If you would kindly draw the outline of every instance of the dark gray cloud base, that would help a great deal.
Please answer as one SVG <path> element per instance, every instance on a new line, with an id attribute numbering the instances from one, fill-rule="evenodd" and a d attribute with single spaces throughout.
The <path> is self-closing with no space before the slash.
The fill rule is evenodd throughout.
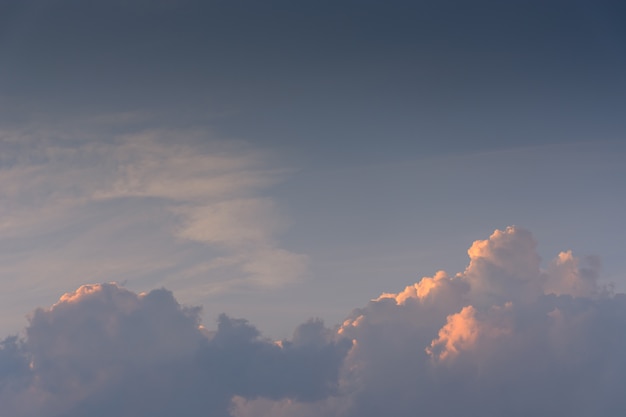
<path id="1" fill-rule="evenodd" d="M 167 290 L 156 290 L 139 296 L 112 283 L 82 287 L 74 293 L 65 296 L 52 308 L 35 310 L 23 341 L 13 337 L 4 340 L 0 352 L 0 414 L 4 416 L 133 416 L 140 415 L 163 416 L 179 415 L 188 416 L 204 415 L 227 416 L 231 398 L 235 395 L 251 398 L 261 396 L 274 399 L 291 398 L 303 401 L 319 400 L 333 392 L 336 386 L 339 368 L 351 344 L 346 340 L 335 342 L 328 338 L 321 323 L 313 321 L 297 330 L 293 341 L 278 344 L 261 338 L 258 331 L 244 320 L 220 316 L 217 331 L 209 332 L 199 325 L 198 310 L 181 307 Z"/>

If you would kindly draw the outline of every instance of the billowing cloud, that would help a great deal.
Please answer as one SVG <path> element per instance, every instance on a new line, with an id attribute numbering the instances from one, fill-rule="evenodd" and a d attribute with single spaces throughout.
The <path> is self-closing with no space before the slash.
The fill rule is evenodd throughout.
<path id="1" fill-rule="evenodd" d="M 395 294 L 386 293 L 354 312 L 338 329 L 336 337 L 352 339 L 354 344 L 343 366 L 339 393 L 324 400 L 306 404 L 298 401 L 235 398 L 233 415 L 238 417 L 281 416 L 323 416 L 346 417 L 437 415 L 442 417 L 464 415 L 487 417 L 541 415 L 576 416 L 623 414 L 626 410 L 623 393 L 626 388 L 626 362 L 622 354 L 626 347 L 626 295 L 613 293 L 598 282 L 599 265 L 596 259 L 579 260 L 569 251 L 560 253 L 544 270 L 531 233 L 516 226 L 494 232 L 488 239 L 474 242 L 469 251 L 470 263 L 464 271 L 453 276 L 441 271 Z"/>
<path id="2" fill-rule="evenodd" d="M 23 338 L 6 338 L 0 348 L 0 414 L 12 417 L 169 415 L 255 417 L 354 417 L 434 415 L 445 417 L 464 415 L 485 417 L 543 415 L 571 416 L 620 415 L 626 411 L 626 359 L 626 295 L 614 293 L 599 283 L 599 263 L 596 258 L 578 259 L 570 251 L 562 252 L 543 269 L 530 232 L 513 226 L 474 243 L 468 252 L 471 261 L 464 271 L 451 276 L 442 270 L 396 293 L 386 293 L 353 312 L 342 324 L 331 330 L 315 319 L 298 326 L 291 339 L 275 342 L 261 338 L 259 331 L 244 320 L 220 316 L 216 331 L 200 326 L 197 309 L 181 307 L 166 289 L 138 295 L 113 284 L 85 286 L 64 296 L 52 308 L 35 310 Z"/>
<path id="3" fill-rule="evenodd" d="M 187 308 L 179 305 L 170 292 L 162 289 L 143 294 L 136 294 L 113 284 L 84 285 L 76 291 L 65 295 L 52 307 L 34 311 L 22 342 L 15 338 L 5 338 L 0 350 L 0 416 L 133 416 L 140 415 L 163 416 L 197 416 L 204 415 L 227 416 L 232 397 L 253 398 L 260 396 L 274 400 L 290 398 L 305 402 L 322 399 L 334 392 L 342 361 L 351 345 L 349 341 L 333 341 L 332 332 L 316 321 L 303 324 L 295 333 L 293 340 L 277 343 L 263 339 L 257 329 L 243 320 L 220 316 L 217 330 L 211 332 L 200 325 L 197 308 Z"/>

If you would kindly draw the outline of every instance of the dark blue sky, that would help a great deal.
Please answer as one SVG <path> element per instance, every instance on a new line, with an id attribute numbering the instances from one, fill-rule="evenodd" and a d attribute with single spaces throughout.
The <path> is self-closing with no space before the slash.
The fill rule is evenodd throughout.
<path id="1" fill-rule="evenodd" d="M 89 2 L 67 1 L 41 2 L 3 2 L 0 89 L 3 105 L 3 120 L 17 122 L 33 119 L 31 115 L 58 120 L 75 119 L 95 114 L 144 111 L 171 125 L 206 124 L 223 136 L 244 138 L 264 146 L 278 146 L 301 152 L 312 152 L 322 159 L 342 163 L 346 158 L 367 161 L 406 156 L 407 152 L 429 154 L 587 140 L 600 129 L 612 140 L 626 129 L 622 116 L 626 109 L 626 10 L 622 2 L 569 1 L 467 1 L 327 1 L 305 2 L 204 1 L 160 2 L 135 1 Z"/>

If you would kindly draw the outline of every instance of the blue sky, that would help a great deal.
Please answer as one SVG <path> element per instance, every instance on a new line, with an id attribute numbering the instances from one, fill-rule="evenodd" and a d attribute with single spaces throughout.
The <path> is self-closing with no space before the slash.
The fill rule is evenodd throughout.
<path id="1" fill-rule="evenodd" d="M 271 335 L 286 336 L 296 324 L 313 315 L 337 322 L 359 303 L 441 269 L 457 272 L 466 267 L 466 247 L 494 230 L 515 224 L 531 230 L 536 236 L 545 260 L 565 249 L 602 258 L 604 278 L 622 287 L 624 226 L 622 219 L 626 114 L 626 55 L 622 5 L 618 2 L 387 2 L 115 2 L 3 2 L 0 83 L 5 223 L 21 215 L 28 225 L 3 234 L 4 261 L 2 329 L 7 332 L 21 329 L 24 314 L 84 282 L 118 281 L 139 292 L 165 285 L 186 302 L 203 305 L 210 320 L 222 311 L 255 319 Z M 213 259 L 249 257 L 252 251 L 264 278 L 249 280 L 250 273 L 229 265 L 216 272 L 188 272 Z M 220 236 L 181 236 L 181 229 L 203 225 L 199 206 L 225 217 Z M 135 167 L 139 166 L 137 190 L 117 190 Z M 188 184 L 188 192 L 138 189 L 151 183 L 176 189 Z M 239 229 L 254 229 L 257 235 L 232 239 Z M 224 180 L 222 191 L 210 194 L 217 175 Z M 224 166 L 212 172 L 210 157 Z M 228 203 L 240 199 L 239 214 Z"/>

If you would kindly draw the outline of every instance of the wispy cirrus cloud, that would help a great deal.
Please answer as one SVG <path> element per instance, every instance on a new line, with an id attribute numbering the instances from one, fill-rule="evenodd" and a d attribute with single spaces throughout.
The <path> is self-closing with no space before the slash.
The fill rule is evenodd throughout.
<path id="1" fill-rule="evenodd" d="M 76 129 L 36 128 L 0 132 L 1 159 L 0 164 L 0 245 L 3 249 L 1 272 L 14 283 L 6 287 L 6 294 L 25 290 L 50 289 L 57 293 L 88 280 L 113 280 L 134 282 L 144 280 L 148 287 L 165 285 L 183 293 L 192 285 L 196 302 L 205 294 L 240 286 L 274 286 L 292 282 L 306 274 L 307 256 L 281 248 L 279 234 L 287 225 L 279 206 L 263 192 L 283 178 L 287 171 L 278 167 L 272 154 L 260 151 L 242 141 L 221 141 L 212 138 L 209 131 L 202 129 L 157 129 L 107 134 L 81 127 Z"/>

